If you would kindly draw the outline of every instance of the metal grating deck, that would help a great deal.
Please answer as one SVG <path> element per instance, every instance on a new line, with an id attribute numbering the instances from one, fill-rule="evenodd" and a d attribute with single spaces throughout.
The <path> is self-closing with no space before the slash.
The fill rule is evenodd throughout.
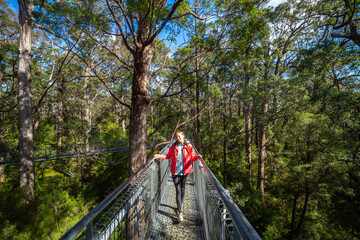
<path id="1" fill-rule="evenodd" d="M 183 204 L 183 209 L 184 221 L 180 222 L 178 221 L 176 199 L 175 200 L 176 191 L 171 176 L 167 178 L 166 193 L 160 203 L 159 209 L 156 214 L 156 219 L 152 223 L 147 233 L 146 239 L 163 240 L 174 239 L 179 239 L 183 240 L 190 239 L 197 239 L 195 240 L 205 239 L 201 216 L 196 197 L 193 174 L 190 174 L 187 179 L 185 191 L 185 198 Z"/>

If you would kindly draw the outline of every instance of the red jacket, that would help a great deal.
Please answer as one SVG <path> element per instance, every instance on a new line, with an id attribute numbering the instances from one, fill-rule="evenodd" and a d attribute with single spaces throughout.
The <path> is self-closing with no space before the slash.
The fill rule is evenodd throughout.
<path id="1" fill-rule="evenodd" d="M 198 156 L 194 153 L 192 145 L 189 143 L 185 143 L 185 145 L 183 148 L 183 175 L 187 175 L 193 172 L 193 169 L 191 161 L 195 161 L 198 160 Z M 168 155 L 159 155 L 158 159 L 170 159 L 171 157 L 171 165 L 170 170 L 172 174 L 175 174 L 176 170 L 177 159 L 178 155 L 178 151 L 175 142 L 170 148 L 168 153 L 166 154 Z"/>

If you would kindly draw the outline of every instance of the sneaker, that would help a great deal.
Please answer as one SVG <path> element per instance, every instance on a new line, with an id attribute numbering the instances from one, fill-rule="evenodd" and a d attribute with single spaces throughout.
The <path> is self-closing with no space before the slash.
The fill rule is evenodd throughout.
<path id="1" fill-rule="evenodd" d="M 179 220 L 180 222 L 184 220 L 183 215 L 182 213 L 179 213 Z"/>

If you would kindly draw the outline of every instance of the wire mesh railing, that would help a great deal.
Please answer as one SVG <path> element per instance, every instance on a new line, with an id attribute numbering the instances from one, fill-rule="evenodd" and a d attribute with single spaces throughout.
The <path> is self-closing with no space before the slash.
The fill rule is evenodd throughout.
<path id="1" fill-rule="evenodd" d="M 126 151 L 129 149 L 128 144 L 128 139 L 120 139 L 116 140 L 91 143 L 87 144 L 83 143 L 67 145 L 62 146 L 58 147 L 54 147 L 39 149 L 34 149 L 34 162 L 39 162 L 48 160 L 53 158 L 60 159 L 67 158 L 71 158 L 75 156 L 89 155 L 103 153 L 111 153 L 115 152 Z M 5 153 L 0 153 L 2 161 L 0 162 L 0 166 L 5 166 L 18 165 L 19 152 L 3 152 Z M 151 147 L 155 144 L 151 144 L 150 147 Z"/>
<path id="2" fill-rule="evenodd" d="M 153 158 L 141 168 L 131 177 L 104 200 L 93 210 L 64 235 L 59 239 L 74 239 L 74 238 L 98 240 L 103 239 L 144 239 L 151 220 L 155 219 L 155 215 L 158 208 L 165 189 L 164 184 L 166 184 L 166 178 L 169 174 L 169 161 L 159 160 Z M 166 153 L 171 145 L 169 144 L 162 149 L 160 153 Z"/>
<path id="3" fill-rule="evenodd" d="M 233 239 L 256 240 L 261 239 L 260 237 L 230 196 L 229 191 L 224 188 L 201 158 L 200 161 L 196 161 L 193 165 L 194 169 L 195 185 L 199 206 L 203 220 L 204 228 L 206 239 L 211 240 L 211 239 L 218 240 Z"/>
<path id="4" fill-rule="evenodd" d="M 169 167 L 169 161 L 156 159 L 152 158 L 131 177 L 111 194 L 92 211 L 64 235 L 60 239 L 94 239 L 98 240 L 103 239 L 146 239 L 148 229 L 153 222 L 156 221 L 156 214 L 159 208 L 160 202 L 165 192 L 165 185 L 170 174 Z M 261 239 L 260 237 L 241 211 L 231 198 L 229 193 L 219 182 L 201 159 L 193 163 L 196 193 L 206 239 L 247 239 Z M 166 154 L 172 143 L 170 143 L 159 153 Z"/>
<path id="5" fill-rule="evenodd" d="M 120 139 L 118 140 L 109 141 L 94 143 L 84 144 L 84 143 L 68 145 L 63 146 L 55 148 L 34 149 L 34 157 L 33 155 L 34 162 L 39 162 L 48 161 L 54 159 L 63 159 L 95 155 L 110 153 L 114 153 L 124 151 L 129 151 L 128 139 Z M 0 166 L 13 166 L 19 164 L 19 152 L 5 152 L 0 154 L 1 157 Z M 146 145 L 149 148 L 153 147 L 157 144 L 153 143 L 150 143 Z"/>

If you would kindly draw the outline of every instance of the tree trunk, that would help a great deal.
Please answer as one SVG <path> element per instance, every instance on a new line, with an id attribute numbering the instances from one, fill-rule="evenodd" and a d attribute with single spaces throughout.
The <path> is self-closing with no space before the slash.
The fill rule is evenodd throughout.
<path id="1" fill-rule="evenodd" d="M 63 111 L 62 96 L 63 91 L 62 87 L 62 83 L 57 87 L 58 95 L 58 96 L 56 100 L 55 105 L 56 124 L 55 128 L 56 134 L 56 144 L 57 154 L 61 154 L 62 138 L 62 130 L 63 114 L 62 109 Z"/>
<path id="2" fill-rule="evenodd" d="M 90 135 L 91 125 L 91 118 L 90 103 L 89 82 L 89 76 L 91 72 L 90 66 L 86 66 L 85 73 L 83 89 L 83 98 L 84 102 L 83 111 L 83 119 L 85 122 L 84 137 L 85 149 L 83 149 L 87 152 L 90 151 L 89 139 Z M 91 170 L 93 161 L 90 157 L 86 157 L 85 161 L 86 161 L 83 168 L 82 167 L 81 176 L 82 182 L 91 182 Z"/>
<path id="3" fill-rule="evenodd" d="M 249 184 L 251 190 L 253 186 L 252 181 L 252 149 L 251 144 L 252 146 L 252 140 L 251 131 L 252 123 L 250 113 L 250 102 L 247 98 L 244 102 L 243 107 L 243 111 L 245 126 L 245 144 L 247 159 L 249 165 L 248 170 L 249 168 Z M 245 80 L 244 88 L 246 92 L 246 90 L 250 80 L 249 76 L 246 65 L 244 68 L 245 77 L 244 81 Z"/>
<path id="4" fill-rule="evenodd" d="M 259 145 L 258 147 L 259 151 L 258 170 L 258 174 L 257 189 L 259 189 L 262 196 L 263 198 L 264 196 L 264 189 L 265 169 L 265 163 L 267 154 L 266 145 L 266 137 L 267 125 L 268 125 L 264 119 L 260 121 L 259 128 Z M 263 118 L 264 118 L 268 110 L 268 106 L 269 106 L 268 100 L 265 100 L 262 107 L 263 111 Z"/>
<path id="5" fill-rule="evenodd" d="M 226 149 L 227 145 L 227 139 L 226 136 L 223 142 L 223 169 L 224 167 L 223 174 L 223 185 L 225 189 L 227 185 L 227 153 Z"/>
<path id="6" fill-rule="evenodd" d="M 243 109 L 245 125 L 245 144 L 247 159 L 249 166 L 248 165 L 249 173 L 249 181 L 250 189 L 252 189 L 252 150 L 251 143 L 252 145 L 251 132 L 251 125 L 252 125 L 250 116 L 249 107 L 249 103 L 244 103 Z"/>
<path id="7" fill-rule="evenodd" d="M 309 201 L 310 191 L 308 187 L 308 183 L 306 181 L 305 186 L 305 196 L 303 208 L 300 217 L 299 222 L 294 232 L 294 236 L 295 236 L 299 233 L 305 218 L 306 213 L 307 209 L 308 201 Z"/>
<path id="8" fill-rule="evenodd" d="M 57 102 L 56 102 L 55 106 L 56 122 L 55 131 L 56 129 L 56 143 L 57 153 L 60 154 L 60 149 L 62 145 L 62 104 L 61 100 Z"/>
<path id="9" fill-rule="evenodd" d="M 19 48 L 19 69 L 18 73 L 19 89 L 18 95 L 19 105 L 19 160 L 20 182 L 20 187 L 25 195 L 27 203 L 35 200 L 34 187 L 35 181 L 33 155 L 33 123 L 31 93 L 31 60 L 32 62 L 31 47 L 32 46 L 31 39 L 32 25 L 33 23 L 32 14 L 34 10 L 34 4 L 32 0 L 18 0 L 19 8 L 20 37 Z"/>
<path id="10" fill-rule="evenodd" d="M 120 117 L 119 119 L 120 114 L 119 107 L 116 100 L 114 99 L 113 98 L 113 103 L 112 103 L 114 108 L 115 116 L 115 122 L 117 126 L 119 126 L 120 120 L 119 121 Z"/>
<path id="11" fill-rule="evenodd" d="M 85 73 L 84 84 L 83 89 L 84 107 L 83 118 L 85 122 L 86 126 L 85 127 L 84 134 L 85 150 L 88 151 L 90 150 L 89 141 L 90 134 L 91 128 L 91 121 L 90 102 L 89 83 L 89 77 L 91 70 L 89 66 L 86 66 Z"/>
<path id="12" fill-rule="evenodd" d="M 154 125 L 153 121 L 154 123 L 154 109 L 152 105 L 151 106 L 151 111 L 150 109 L 151 113 L 151 132 L 155 131 L 154 130 L 153 128 L 154 128 L 153 124 Z"/>
<path id="13" fill-rule="evenodd" d="M 126 132 L 126 124 L 125 119 L 126 121 L 125 116 L 125 107 L 122 105 L 120 105 L 121 111 L 121 121 L 123 133 L 125 136 Z M 124 102 L 124 98 L 122 95 L 121 100 L 123 102 Z"/>
<path id="14" fill-rule="evenodd" d="M 296 211 L 297 206 L 297 202 L 299 195 L 299 188 L 295 194 L 293 203 L 291 219 L 290 228 L 290 234 L 289 239 L 292 239 L 294 233 L 295 227 Z"/>
<path id="15" fill-rule="evenodd" d="M 2 140 L 3 136 L 3 130 L 2 125 L 3 127 L 3 112 L 0 111 L 0 141 Z M 3 173 L 5 169 L 5 167 L 0 167 L 0 182 L 5 182 L 5 175 Z M 3 152 L 4 152 L 2 148 L 0 148 L 0 162 L 4 161 Z M 0 75 L 0 86 L 2 86 L 2 78 Z M 2 96 L 2 91 L 0 91 L 0 100 Z"/>
<path id="16" fill-rule="evenodd" d="M 223 145 L 223 184 L 226 189 L 227 181 L 227 152 L 226 150 L 227 146 L 227 142 L 228 140 L 226 135 L 227 123 L 228 122 L 226 118 L 226 101 L 224 98 L 223 119 L 223 130 L 224 134 Z"/>
<path id="17" fill-rule="evenodd" d="M 353 195 L 350 196 L 351 206 L 350 204 L 351 212 L 351 232 L 354 238 L 355 238 L 356 222 L 356 205 L 355 200 L 353 196 Z M 349 181 L 349 187 L 350 189 L 354 189 L 353 182 L 353 174 L 350 168 L 348 169 Z"/>
<path id="18" fill-rule="evenodd" d="M 269 103 L 269 96 L 271 86 L 267 85 L 269 86 L 265 86 L 264 91 L 265 95 L 263 101 L 262 99 L 262 104 L 261 109 L 262 111 L 261 115 L 258 120 L 258 148 L 259 152 L 258 163 L 258 174 L 257 189 L 261 191 L 260 192 L 262 196 L 263 199 L 264 197 L 264 191 L 265 169 L 265 164 L 267 152 L 266 147 L 266 143 L 267 141 L 266 136 L 266 132 L 268 128 L 268 123 L 266 119 L 267 111 L 268 113 Z M 269 77 L 270 67 L 268 62 L 265 62 L 264 69 L 265 69 L 264 78 L 265 82 L 268 81 Z M 270 50 L 270 42 L 269 45 L 264 57 L 268 58 Z"/>
<path id="19" fill-rule="evenodd" d="M 5 171 L 5 167 L 0 167 L 0 180 L 1 184 L 3 182 L 5 182 L 5 175 L 2 173 Z M 3 157 L 3 153 L 0 153 L 0 162 L 4 161 Z"/>
<path id="20" fill-rule="evenodd" d="M 148 92 L 148 73 L 150 64 L 154 55 L 154 49 L 152 45 L 148 45 L 141 51 L 137 51 L 134 56 L 134 72 L 132 84 L 132 93 L 130 123 L 130 155 L 129 172 L 130 176 L 136 172 L 141 166 L 145 164 L 147 155 L 146 149 L 147 127 L 147 116 L 150 99 Z"/>
<path id="21" fill-rule="evenodd" d="M 196 91 L 195 95 L 196 99 L 196 117 L 195 121 L 196 127 L 195 125 L 196 132 L 195 141 L 195 145 L 198 151 L 200 152 L 201 150 L 200 141 L 201 143 L 200 132 L 200 86 L 199 66 L 199 57 L 197 57 L 195 58 L 195 62 L 196 84 Z M 199 56 L 198 55 L 198 46 L 199 45 L 195 44 L 195 56 Z M 198 33 L 197 28 L 197 20 L 195 17 L 195 34 L 197 34 Z M 195 9 L 195 14 L 197 14 L 197 9 Z"/>
<path id="22" fill-rule="evenodd" d="M 196 107 L 196 135 L 195 140 L 196 138 L 196 142 L 195 144 L 198 151 L 200 152 L 201 150 L 200 141 L 201 143 L 200 132 L 200 125 L 201 127 L 200 118 L 200 87 L 198 70 L 196 70 Z M 195 65 L 197 65 L 196 68 L 198 68 L 198 63 Z M 196 57 L 196 62 L 198 62 L 197 58 Z"/>
<path id="23" fill-rule="evenodd" d="M 212 129 L 212 120 L 211 107 L 210 107 L 212 104 L 211 105 L 212 101 L 210 95 L 208 98 L 209 107 L 207 111 L 208 113 L 208 128 L 210 133 Z M 208 92 L 210 92 L 210 84 L 208 84 Z"/>

